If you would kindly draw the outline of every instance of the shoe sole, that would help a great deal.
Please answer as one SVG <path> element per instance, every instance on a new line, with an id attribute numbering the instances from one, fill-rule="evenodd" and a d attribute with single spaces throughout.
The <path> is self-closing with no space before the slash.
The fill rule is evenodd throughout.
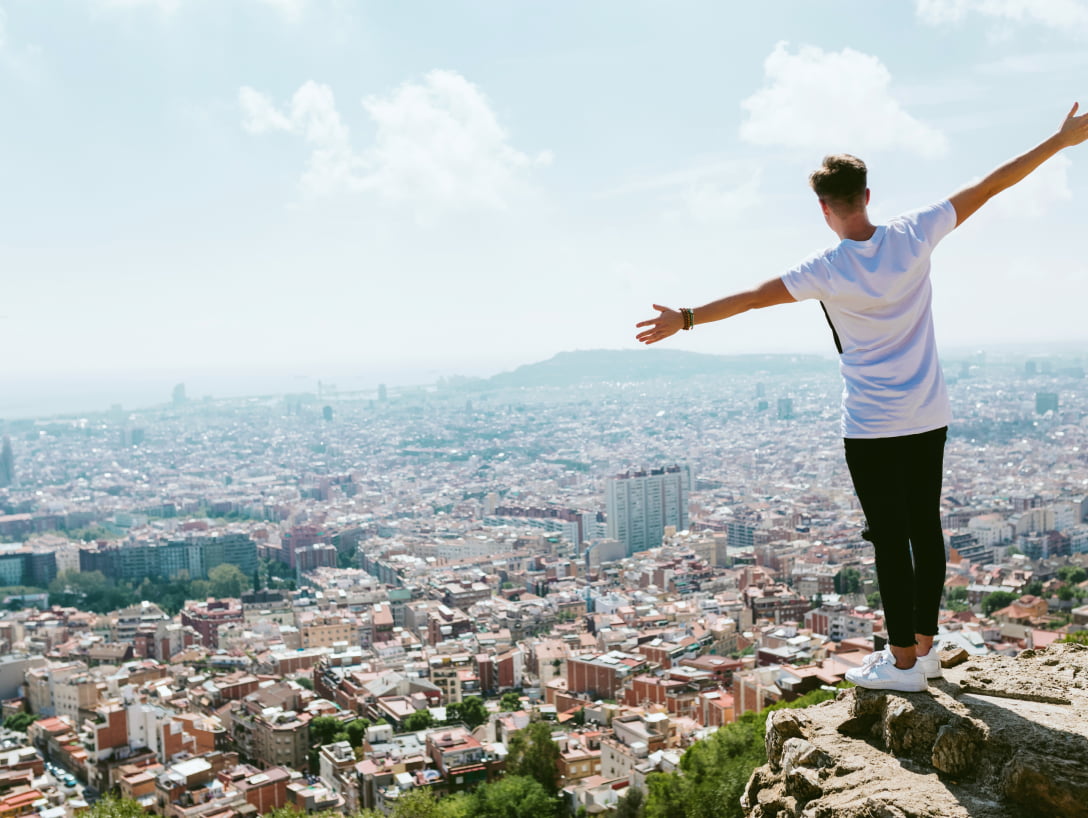
<path id="1" fill-rule="evenodd" d="M 871 690 L 881 690 L 897 692 L 925 692 L 928 688 L 928 683 L 921 686 L 912 686 L 908 687 L 896 684 L 878 685 L 867 683 L 861 683 L 847 679 L 860 688 Z"/>

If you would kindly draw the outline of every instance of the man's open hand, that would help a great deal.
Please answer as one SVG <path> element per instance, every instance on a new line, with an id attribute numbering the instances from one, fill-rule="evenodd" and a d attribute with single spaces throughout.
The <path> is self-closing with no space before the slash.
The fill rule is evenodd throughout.
<path id="1" fill-rule="evenodd" d="M 684 327 L 684 319 L 680 312 L 664 306 L 654 304 L 653 309 L 658 310 L 660 314 L 655 318 L 637 323 L 636 328 L 648 327 L 636 335 L 637 340 L 646 344 L 651 344 L 669 337 Z"/>
<path id="2" fill-rule="evenodd" d="M 1066 146 L 1078 145 L 1088 139 L 1088 114 L 1076 116 L 1080 103 L 1074 103 L 1059 131 L 1059 135 Z"/>

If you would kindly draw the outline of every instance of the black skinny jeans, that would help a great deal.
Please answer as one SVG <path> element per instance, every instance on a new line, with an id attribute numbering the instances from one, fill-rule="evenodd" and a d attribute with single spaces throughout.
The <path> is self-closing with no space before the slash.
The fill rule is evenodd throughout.
<path id="1" fill-rule="evenodd" d="M 916 644 L 915 634 L 936 635 L 938 614 L 945 579 L 946 561 L 940 510 L 944 450 L 947 426 L 929 432 L 899 437 L 869 439 L 851 438 L 844 439 L 846 461 L 868 525 L 863 535 L 874 544 L 877 575 L 890 643 L 901 648 Z"/>

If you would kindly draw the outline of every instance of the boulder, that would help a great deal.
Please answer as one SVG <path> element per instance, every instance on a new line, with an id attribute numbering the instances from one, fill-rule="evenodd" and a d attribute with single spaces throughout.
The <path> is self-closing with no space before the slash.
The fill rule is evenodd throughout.
<path id="1" fill-rule="evenodd" d="M 749 818 L 1002 818 L 1088 816 L 1088 647 L 1054 644 L 1044 650 L 1027 651 L 1016 657 L 975 657 L 946 664 L 945 675 L 920 694 L 849 689 L 833 700 L 804 710 L 777 710 L 768 717 L 766 737 L 768 763 L 753 773 L 741 801 Z"/>

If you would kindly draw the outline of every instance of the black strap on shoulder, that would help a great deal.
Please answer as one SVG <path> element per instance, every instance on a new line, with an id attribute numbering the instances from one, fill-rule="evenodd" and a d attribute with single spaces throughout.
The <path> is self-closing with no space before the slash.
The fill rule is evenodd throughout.
<path id="1" fill-rule="evenodd" d="M 827 311 L 826 307 L 822 301 L 819 301 L 820 305 L 826 320 L 832 332 L 835 345 L 838 353 L 842 354 L 843 351 L 840 339 Z"/>

